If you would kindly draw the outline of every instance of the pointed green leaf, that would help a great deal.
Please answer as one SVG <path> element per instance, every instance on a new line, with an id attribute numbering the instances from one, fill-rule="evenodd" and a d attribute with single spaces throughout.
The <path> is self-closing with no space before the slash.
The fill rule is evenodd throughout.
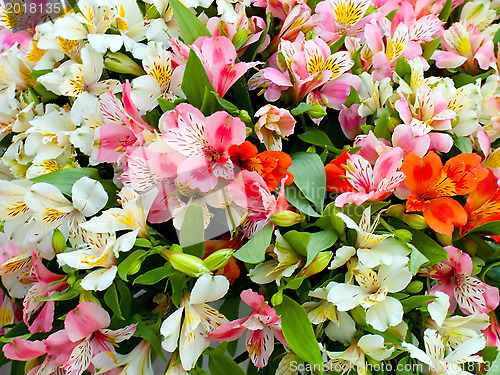
<path id="1" fill-rule="evenodd" d="M 189 56 L 186 65 L 181 87 L 189 102 L 189 103 L 198 108 L 202 107 L 204 98 L 205 88 L 207 88 L 209 92 L 214 91 L 214 89 L 211 83 L 201 62 L 196 54 L 193 50 L 190 50 Z"/>
<path id="2" fill-rule="evenodd" d="M 179 243 L 185 253 L 201 257 L 204 255 L 204 219 L 202 209 L 201 207 L 195 204 L 190 204 L 187 209 L 181 227 L 179 235 Z"/>
<path id="3" fill-rule="evenodd" d="M 211 36 L 210 32 L 202 22 L 187 8 L 178 0 L 170 0 L 169 2 L 175 17 L 178 23 L 181 32 L 181 36 L 184 42 L 189 45 L 193 43 L 198 37 L 207 36 Z"/>
<path id="4" fill-rule="evenodd" d="M 266 250 L 269 246 L 271 242 L 273 227 L 271 224 L 268 224 L 260 231 L 252 237 L 249 241 L 233 254 L 234 257 L 244 262 L 254 264 L 259 263 L 264 260 Z"/>
<path id="5" fill-rule="evenodd" d="M 296 253 L 306 258 L 308 252 L 307 250 L 309 241 L 311 240 L 311 233 L 307 232 L 300 232 L 292 230 L 284 234 L 283 237 L 288 243 Z"/>
<path id="6" fill-rule="evenodd" d="M 314 211 L 309 202 L 300 191 L 294 184 L 285 186 L 285 195 L 288 202 L 292 205 L 298 209 L 304 214 L 314 217 L 320 217 L 321 215 Z"/>
<path id="7" fill-rule="evenodd" d="M 324 166 L 319 155 L 312 153 L 303 153 L 297 153 L 292 156 L 293 162 L 289 169 L 294 175 L 294 182 L 307 199 L 315 204 L 320 213 L 322 213 L 326 190 L 326 175 Z"/>
<path id="8" fill-rule="evenodd" d="M 106 304 L 113 312 L 119 319 L 124 320 L 120 307 L 120 303 L 119 303 L 117 290 L 115 284 L 113 283 L 106 291 L 104 295 L 104 300 Z"/>
<path id="9" fill-rule="evenodd" d="M 307 245 L 307 259 L 306 266 L 309 265 L 318 253 L 329 248 L 334 245 L 334 244 L 338 238 L 338 234 L 335 231 L 329 230 L 317 232 L 312 234 L 310 240 Z"/>
<path id="10" fill-rule="evenodd" d="M 169 277 L 173 275 L 178 272 L 167 262 L 164 266 L 148 271 L 143 274 L 139 275 L 133 282 L 133 284 L 153 285 L 159 282 L 165 278 Z"/>
<path id="11" fill-rule="evenodd" d="M 276 311 L 281 317 L 282 330 L 285 338 L 292 351 L 303 360 L 312 365 L 317 364 L 320 369 L 320 373 L 323 374 L 322 358 L 319 346 L 315 336 L 313 328 L 305 311 L 296 301 L 285 295 L 281 304 L 274 307 Z"/>
<path id="12" fill-rule="evenodd" d="M 224 353 L 214 353 L 209 355 L 208 364 L 211 374 L 222 374 L 241 375 L 245 375 L 245 373 L 236 362 Z"/>

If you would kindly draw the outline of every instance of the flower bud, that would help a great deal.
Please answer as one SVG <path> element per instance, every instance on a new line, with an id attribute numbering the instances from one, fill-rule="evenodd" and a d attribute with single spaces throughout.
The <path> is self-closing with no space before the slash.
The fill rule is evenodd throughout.
<path id="1" fill-rule="evenodd" d="M 408 293 L 418 293 L 422 290 L 423 286 L 423 284 L 422 282 L 418 280 L 413 280 L 403 291 L 403 292 Z"/>
<path id="2" fill-rule="evenodd" d="M 428 228 L 428 225 L 423 216 L 416 214 L 406 214 L 402 215 L 401 220 L 407 224 L 412 228 L 419 230 L 422 230 Z"/>
<path id="3" fill-rule="evenodd" d="M 252 123 L 252 119 L 251 118 L 246 110 L 240 110 L 239 113 L 238 118 L 246 124 L 250 124 Z"/>
<path id="4" fill-rule="evenodd" d="M 206 258 L 203 261 L 206 267 L 211 271 L 217 270 L 226 266 L 232 257 L 232 254 L 236 251 L 233 249 L 220 249 L 211 254 Z"/>
<path id="5" fill-rule="evenodd" d="M 387 215 L 392 217 L 399 218 L 404 214 L 405 214 L 405 205 L 403 204 L 397 204 L 389 206 L 386 212 Z"/>
<path id="6" fill-rule="evenodd" d="M 246 29 L 241 29 L 233 36 L 232 41 L 232 42 L 236 47 L 237 48 L 243 46 L 243 44 L 247 41 L 249 37 L 248 32 Z"/>
<path id="7" fill-rule="evenodd" d="M 314 104 L 307 112 L 308 115 L 313 118 L 323 118 L 327 113 L 325 109 L 319 105 L 318 104 Z"/>
<path id="8" fill-rule="evenodd" d="M 281 288 L 279 291 L 274 294 L 271 298 L 271 302 L 273 306 L 276 306 L 281 304 L 283 300 L 283 296 Z"/>
<path id="9" fill-rule="evenodd" d="M 332 251 L 323 251 L 318 253 L 311 263 L 302 269 L 297 275 L 298 278 L 302 277 L 306 278 L 318 273 L 324 270 L 328 266 L 333 255 Z"/>
<path id="10" fill-rule="evenodd" d="M 453 245 L 452 240 L 452 235 L 444 235 L 436 232 L 436 237 L 439 242 L 442 246 L 451 246 Z"/>
<path id="11" fill-rule="evenodd" d="M 411 232 L 405 229 L 398 229 L 394 231 L 394 238 L 404 243 L 407 243 L 411 241 L 413 236 Z"/>
<path id="12" fill-rule="evenodd" d="M 286 227 L 294 225 L 303 221 L 305 217 L 301 214 L 290 210 L 284 210 L 276 213 L 272 215 L 271 220 L 273 223 L 277 225 L 282 227 Z"/>
<path id="13" fill-rule="evenodd" d="M 173 268 L 189 276 L 194 277 L 198 277 L 206 273 L 210 273 L 210 270 L 207 268 L 202 260 L 194 255 L 182 253 L 170 250 L 164 249 L 160 254 L 167 260 L 170 262 Z"/>
<path id="14" fill-rule="evenodd" d="M 53 233 L 52 240 L 52 245 L 55 253 L 58 254 L 64 252 L 67 246 L 66 245 L 66 240 L 63 234 L 57 229 L 55 229 Z"/>
<path id="15" fill-rule="evenodd" d="M 134 61 L 126 55 L 120 52 L 109 52 L 106 56 L 104 62 L 106 68 L 112 71 L 119 73 L 126 74 L 130 74 L 140 76 L 145 74 L 144 70 Z"/>

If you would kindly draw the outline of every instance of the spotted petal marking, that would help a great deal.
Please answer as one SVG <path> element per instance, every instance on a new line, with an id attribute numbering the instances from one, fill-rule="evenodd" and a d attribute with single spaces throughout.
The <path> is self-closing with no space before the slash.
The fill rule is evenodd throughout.
<path id="1" fill-rule="evenodd" d="M 66 371 L 66 375 L 78 375 L 83 373 L 89 366 L 91 362 L 92 355 L 92 351 L 90 343 L 90 336 L 76 346 L 71 353 L 69 360 L 63 365 Z"/>
<path id="2" fill-rule="evenodd" d="M 359 263 L 358 267 L 353 270 L 354 275 L 358 283 L 361 287 L 367 291 L 372 292 L 376 292 L 380 286 L 378 277 L 376 272 L 369 268 L 360 264 Z"/>
<path id="3" fill-rule="evenodd" d="M 370 4 L 371 0 L 331 0 L 332 8 L 332 12 L 337 23 L 337 33 L 342 34 L 353 25 L 357 23 L 364 15 Z"/>
<path id="4" fill-rule="evenodd" d="M 487 311 L 486 302 L 482 294 L 485 292 L 485 284 L 481 280 L 476 277 L 461 274 L 457 276 L 457 285 L 454 291 L 455 297 L 460 308 L 466 310 L 468 313 L 473 314 Z"/>
<path id="5" fill-rule="evenodd" d="M 170 56 L 165 60 L 161 60 L 160 56 L 156 56 L 152 64 L 145 64 L 144 66 L 146 73 L 155 79 L 159 84 L 161 88 L 162 92 L 167 91 L 169 87 L 172 74 L 172 69 Z"/>
<path id="6" fill-rule="evenodd" d="M 323 69 L 324 71 L 328 70 L 332 72 L 331 80 L 339 76 L 349 70 L 354 64 L 353 60 L 350 57 L 350 53 L 346 51 L 342 51 L 334 54 L 329 57 L 324 63 Z"/>
<path id="7" fill-rule="evenodd" d="M 3 275 L 15 273 L 25 268 L 31 260 L 31 256 L 30 252 L 26 252 L 19 255 L 13 257 L 8 260 L 0 265 L 0 275 Z"/>
<path id="8" fill-rule="evenodd" d="M 172 129 L 168 129 L 166 133 L 163 134 L 167 144 L 187 157 L 205 155 L 205 151 L 209 146 L 208 142 L 205 138 L 205 125 L 189 121 L 184 128 Z"/>
<path id="9" fill-rule="evenodd" d="M 451 47 L 456 53 L 462 56 L 468 56 L 472 51 L 470 42 L 467 31 L 463 24 L 456 22 L 458 23 L 453 24 L 449 29 L 445 31 L 443 35 L 444 39 Z"/>

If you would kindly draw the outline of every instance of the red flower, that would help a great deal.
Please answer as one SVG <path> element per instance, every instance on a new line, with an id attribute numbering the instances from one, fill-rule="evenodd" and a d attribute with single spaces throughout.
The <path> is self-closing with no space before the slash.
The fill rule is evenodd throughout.
<path id="1" fill-rule="evenodd" d="M 349 151 L 345 151 L 336 158 L 337 159 L 332 160 L 325 168 L 326 176 L 326 190 L 329 191 L 341 193 L 353 191 L 353 187 L 347 179 L 345 174 L 346 172 L 345 166 L 350 155 Z"/>

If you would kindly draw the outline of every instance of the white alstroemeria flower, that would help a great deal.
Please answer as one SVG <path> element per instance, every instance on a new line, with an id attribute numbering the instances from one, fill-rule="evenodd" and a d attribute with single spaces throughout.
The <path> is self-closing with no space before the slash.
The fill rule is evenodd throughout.
<path id="1" fill-rule="evenodd" d="M 354 321 L 347 312 L 341 311 L 337 311 L 337 309 L 332 303 L 327 300 L 328 293 L 335 284 L 336 283 L 330 282 L 325 288 L 319 288 L 309 292 L 309 296 L 315 298 L 319 299 L 319 301 L 315 301 L 307 302 L 302 305 L 308 316 L 311 323 L 316 325 L 328 322 L 325 332 L 331 340 L 340 342 L 347 346 L 351 344 L 356 333 L 356 326 Z"/>
<path id="2" fill-rule="evenodd" d="M 478 336 L 482 331 L 488 327 L 490 323 L 488 314 L 476 314 L 465 316 L 453 316 L 447 317 L 450 305 L 449 296 L 439 290 L 436 294 L 436 299 L 428 304 L 427 309 L 432 320 L 427 321 L 426 324 L 429 328 L 436 329 L 438 332 L 452 348 L 455 348 L 472 338 Z"/>
<path id="3" fill-rule="evenodd" d="M 280 281 L 282 277 L 290 277 L 298 267 L 304 263 L 304 259 L 295 252 L 288 243 L 281 235 L 277 229 L 275 232 L 276 238 L 276 242 L 272 251 L 270 254 L 274 259 L 259 264 L 249 272 L 249 276 L 252 281 L 258 284 L 266 284 L 274 281 L 279 285 Z"/>
<path id="4" fill-rule="evenodd" d="M 177 19 L 173 16 L 173 12 L 168 0 L 146 0 L 143 2 L 154 5 L 159 14 L 159 17 L 151 20 L 149 20 L 149 24 L 147 27 L 146 34 L 147 40 L 162 43 L 168 46 L 168 38 L 179 38 L 179 28 Z"/>
<path id="5" fill-rule="evenodd" d="M 37 163 L 47 159 L 54 159 L 60 157 L 70 158 L 75 152 L 70 142 L 68 132 L 74 130 L 75 126 L 71 121 L 69 112 L 59 106 L 52 104 L 47 104 L 45 110 L 45 114 L 36 117 L 28 123 L 31 125 L 24 133 L 26 137 L 24 141 L 24 150 L 25 154 L 33 157 L 33 162 Z"/>
<path id="6" fill-rule="evenodd" d="M 380 219 L 381 213 L 378 214 L 370 226 L 371 214 L 371 206 L 368 206 L 363 212 L 362 216 L 358 225 L 348 216 L 343 213 L 337 213 L 337 216 L 341 218 L 346 224 L 348 228 L 356 230 L 358 234 L 356 244 L 358 260 L 366 266 L 372 268 L 381 264 L 390 265 L 397 259 L 409 261 L 406 256 L 410 253 L 409 249 L 398 241 L 392 238 L 395 234 L 386 234 L 378 235 L 374 233 Z"/>
<path id="7" fill-rule="evenodd" d="M 377 112 L 379 109 L 383 108 L 386 102 L 391 96 L 393 92 L 392 86 L 390 84 L 391 80 L 388 76 L 380 81 L 373 80 L 373 75 L 366 72 L 363 72 L 360 77 L 362 82 L 362 87 L 359 93 L 359 96 L 362 102 L 358 110 L 358 114 L 363 117 L 366 117 Z"/>
<path id="8" fill-rule="evenodd" d="M 408 350 L 411 356 L 429 366 L 429 375 L 465 375 L 470 373 L 463 370 L 461 365 L 468 362 L 475 362 L 479 363 L 483 362 L 483 358 L 478 355 L 474 355 L 485 347 L 486 341 L 483 335 L 478 335 L 464 342 L 451 352 L 446 355 L 446 347 L 442 338 L 436 330 L 430 329 L 426 329 L 424 333 L 424 338 L 426 353 L 414 345 L 406 342 L 401 343 L 403 347 Z"/>
<path id="9" fill-rule="evenodd" d="M 168 51 L 159 43 L 149 42 L 142 63 L 144 70 L 147 74 L 136 78 L 130 82 L 133 88 L 132 95 L 132 99 L 140 111 L 145 112 L 154 109 L 158 104 L 158 99 L 161 98 L 173 101 L 180 96 L 184 96 L 180 87 L 182 80 L 183 66 L 179 67 L 174 70 L 172 66 L 172 54 Z"/>
<path id="10" fill-rule="evenodd" d="M 367 375 L 365 356 L 366 354 L 378 362 L 388 358 L 393 353 L 394 348 L 387 349 L 385 346 L 384 340 L 380 335 L 367 334 L 356 340 L 343 352 L 331 352 L 324 350 L 329 360 L 328 362 L 329 368 L 333 368 L 336 372 L 343 373 L 343 369 L 347 370 L 354 369 L 358 375 Z"/>
<path id="11" fill-rule="evenodd" d="M 102 352 L 92 358 L 92 362 L 97 371 L 95 374 L 98 375 L 103 374 L 114 369 L 121 369 L 120 375 L 132 374 L 137 375 L 154 375 L 154 373 L 151 358 L 151 345 L 147 340 L 142 340 L 131 352 L 125 355 L 116 354 L 116 358 L 111 357 L 107 352 Z"/>
<path id="12" fill-rule="evenodd" d="M 366 309 L 366 322 L 379 331 L 385 331 L 388 327 L 397 325 L 402 321 L 403 313 L 403 308 L 400 301 L 393 297 L 387 296 L 388 292 L 393 293 L 403 290 L 411 281 L 412 275 L 407 266 L 403 258 L 397 258 L 391 266 L 383 265 L 378 269 L 378 274 L 373 270 L 359 263 L 354 270 L 355 279 L 359 285 L 355 285 L 342 283 L 335 283 L 328 294 L 327 300 L 336 306 L 339 311 L 348 311 L 359 305 Z"/>
<path id="13" fill-rule="evenodd" d="M 21 223 L 23 223 L 33 216 L 34 212 L 30 210 L 29 206 L 26 204 L 25 195 L 29 192 L 32 185 L 33 185 L 31 181 L 25 179 L 23 180 L 16 180 L 10 181 L 0 180 L 0 220 L 6 221 L 15 220 Z"/>
<path id="14" fill-rule="evenodd" d="M 229 282 L 225 277 L 220 275 L 216 276 L 205 274 L 198 278 L 190 294 L 186 294 L 182 299 L 180 308 L 171 314 L 161 325 L 160 332 L 164 338 L 162 346 L 167 352 L 173 352 L 178 346 L 182 366 L 184 370 L 188 371 L 193 368 L 195 363 L 201 354 L 210 344 L 205 338 L 211 330 L 229 321 L 216 310 L 208 305 L 207 302 L 217 301 L 225 295 L 229 287 Z"/>
<path id="15" fill-rule="evenodd" d="M 217 5 L 218 13 L 226 22 L 231 23 L 236 22 L 238 14 L 236 12 L 234 8 L 233 3 L 241 3 L 245 6 L 249 6 L 251 1 L 249 0 L 215 0 Z M 185 7 L 199 7 L 208 8 L 212 4 L 214 0 L 185 0 Z"/>
<path id="16" fill-rule="evenodd" d="M 117 34 L 105 34 L 107 30 L 111 27 L 112 22 L 116 20 L 116 14 L 118 10 L 115 5 L 111 0 L 82 0 L 77 3 L 81 12 L 75 13 L 68 13 L 63 17 L 56 20 L 54 26 L 56 36 L 75 41 L 88 40 L 93 48 L 104 54 L 108 48 L 114 52 L 118 51 L 123 44 L 122 36 Z"/>
<path id="17" fill-rule="evenodd" d="M 157 194 L 157 190 L 153 189 L 140 195 L 130 188 L 125 185 L 118 194 L 121 208 L 112 208 L 105 211 L 99 217 L 95 217 L 80 225 L 84 229 L 96 233 L 109 233 L 121 230 L 138 230 L 138 236 L 148 238 L 149 232 L 146 221 L 149 212 Z"/>
<path id="18" fill-rule="evenodd" d="M 88 95 L 99 95 L 110 91 L 117 92 L 122 88 L 119 80 L 111 79 L 100 81 L 104 66 L 103 55 L 95 50 L 90 44 L 81 49 L 81 64 L 70 60 L 63 63 L 51 72 L 39 77 L 37 81 L 42 84 L 49 90 L 59 95 L 72 97 L 76 97 L 82 100 L 88 99 Z"/>
<path id="19" fill-rule="evenodd" d="M 44 224 L 53 229 L 58 228 L 63 234 L 73 245 L 77 245 L 82 239 L 82 231 L 78 224 L 85 222 L 85 217 L 89 217 L 94 215 L 104 207 L 108 200 L 108 196 L 101 183 L 88 177 L 82 177 L 73 184 L 72 191 L 72 202 L 65 198 L 58 188 L 48 183 L 35 183 L 25 197 L 27 206 L 34 212 L 34 219 L 39 222 Z"/>
<path id="20" fill-rule="evenodd" d="M 90 269 L 98 267 L 98 269 L 86 275 L 83 279 L 80 285 L 86 290 L 105 290 L 111 285 L 117 273 L 116 258 L 118 258 L 121 252 L 127 252 L 132 248 L 136 240 L 138 230 L 126 233 L 117 239 L 115 233 L 95 233 L 83 232 L 84 245 L 79 246 L 79 250 L 57 254 L 57 259 L 60 265 L 67 265 L 76 269 Z"/>

